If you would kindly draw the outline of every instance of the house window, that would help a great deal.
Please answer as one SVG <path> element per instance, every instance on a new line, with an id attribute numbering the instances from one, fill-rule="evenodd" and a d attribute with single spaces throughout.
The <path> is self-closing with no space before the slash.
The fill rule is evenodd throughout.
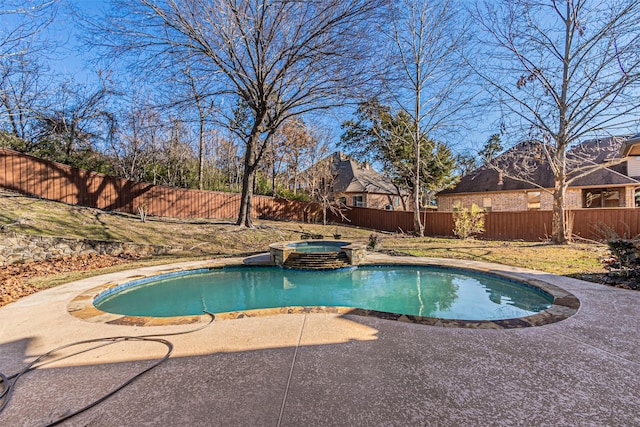
<path id="1" fill-rule="evenodd" d="M 529 210 L 540 209 L 541 207 L 541 192 L 539 191 L 529 191 L 531 192 L 527 192 L 527 207 Z"/>
<path id="2" fill-rule="evenodd" d="M 462 205 L 462 204 L 461 200 L 457 199 L 456 198 L 453 202 L 453 210 L 456 210 L 461 209 Z"/>
<path id="3" fill-rule="evenodd" d="M 620 191 L 615 189 L 585 189 L 583 192 L 583 207 L 588 208 L 618 207 L 620 202 Z"/>
<path id="4" fill-rule="evenodd" d="M 400 197 L 398 196 L 394 196 L 393 203 L 393 205 L 397 207 L 400 206 Z"/>
<path id="5" fill-rule="evenodd" d="M 347 201 L 346 197 L 342 196 L 338 199 L 340 205 L 343 206 L 347 206 Z"/>
<path id="6" fill-rule="evenodd" d="M 490 197 L 487 197 L 483 198 L 483 208 L 487 211 L 491 211 L 492 207 L 492 201 Z"/>
<path id="7" fill-rule="evenodd" d="M 358 196 L 353 196 L 352 201 L 352 206 L 359 207 L 364 207 L 364 203 L 363 196 L 361 195 L 356 195 Z"/>

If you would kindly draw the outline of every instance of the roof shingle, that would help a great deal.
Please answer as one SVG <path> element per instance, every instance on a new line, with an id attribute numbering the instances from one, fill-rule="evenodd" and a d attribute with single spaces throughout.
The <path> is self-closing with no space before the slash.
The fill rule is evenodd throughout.
<path id="1" fill-rule="evenodd" d="M 546 159 L 542 143 L 535 141 L 525 141 L 515 146 L 493 160 L 490 165 L 484 165 L 462 177 L 455 187 L 441 191 L 440 194 L 472 193 L 476 192 L 520 190 L 538 188 L 554 188 L 554 177 L 551 168 Z M 626 139 L 625 137 L 612 137 L 608 138 L 589 140 L 575 146 L 567 152 L 567 166 L 568 174 L 580 167 L 586 165 L 597 165 L 613 159 L 619 159 L 622 145 Z M 626 161 L 614 166 L 596 170 L 572 182 L 570 187 L 581 187 L 590 186 L 640 184 L 640 182 L 628 176 Z"/>

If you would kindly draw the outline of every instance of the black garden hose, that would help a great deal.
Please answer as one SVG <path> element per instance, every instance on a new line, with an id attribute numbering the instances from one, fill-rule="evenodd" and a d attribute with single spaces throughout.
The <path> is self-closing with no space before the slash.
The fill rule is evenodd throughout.
<path id="1" fill-rule="evenodd" d="M 205 311 L 211 318 L 207 324 L 191 330 L 165 334 L 153 334 L 134 336 L 120 336 L 92 339 L 80 341 L 60 346 L 48 352 L 41 355 L 27 365 L 19 372 L 9 376 L 0 372 L 0 387 L 2 387 L 0 394 L 0 414 L 6 408 L 12 396 L 15 387 L 21 376 L 46 364 L 109 345 L 129 341 L 157 342 L 166 346 L 167 350 L 164 356 L 151 365 L 129 379 L 103 396 L 78 410 L 48 424 L 46 426 L 55 426 L 101 403 L 121 390 L 146 373 L 168 360 L 173 350 L 173 344 L 169 341 L 159 337 L 182 335 L 192 333 L 203 329 L 212 324 L 215 319 L 215 314 Z M 59 359 L 49 360 L 45 363 L 43 361 L 58 351 L 77 346 L 96 343 L 98 345 L 64 357 Z"/>

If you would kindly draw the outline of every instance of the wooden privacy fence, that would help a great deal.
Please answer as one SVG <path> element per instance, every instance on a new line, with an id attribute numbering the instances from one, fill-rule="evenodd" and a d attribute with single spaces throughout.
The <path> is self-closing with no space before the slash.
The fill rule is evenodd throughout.
<path id="1" fill-rule="evenodd" d="M 141 206 L 150 215 L 181 218 L 235 219 L 239 211 L 240 194 L 182 189 L 135 182 L 39 159 L 10 150 L 0 149 L 0 187 L 25 194 L 65 203 L 137 214 Z M 612 235 L 634 237 L 640 234 L 640 209 L 582 209 L 570 211 L 569 216 L 573 225 L 574 234 L 588 239 L 601 240 Z M 495 240 L 516 240 L 535 241 L 546 240 L 551 234 L 552 215 L 550 211 L 526 211 L 522 212 L 488 212 L 485 218 L 485 232 L 478 237 Z M 413 231 L 413 212 L 352 207 L 345 212 L 348 221 L 330 216 L 331 221 L 375 230 L 409 233 Z M 318 220 L 321 216 L 317 205 L 264 196 L 253 196 L 252 215 L 258 218 L 309 222 Z M 426 236 L 453 236 L 453 217 L 451 212 L 422 212 L 422 217 Z"/>
<path id="2" fill-rule="evenodd" d="M 640 209 L 582 209 L 570 211 L 569 216 L 573 225 L 573 235 L 592 240 L 604 240 L 612 236 L 633 237 L 640 235 Z M 548 240 L 552 232 L 552 211 L 518 211 L 516 212 L 488 212 L 485 216 L 485 231 L 477 237 L 492 240 L 510 240 L 541 241 Z M 354 207 L 345 213 L 350 222 L 333 217 L 332 221 L 383 231 L 396 232 L 409 232 L 413 231 L 413 212 L 403 211 L 391 211 Z M 425 229 L 425 235 L 432 236 L 453 237 L 454 222 L 452 212 L 422 212 L 422 219 Z"/>
<path id="3" fill-rule="evenodd" d="M 354 225 L 360 227 L 383 231 L 406 233 L 411 233 L 414 229 L 414 215 L 413 211 L 395 211 L 376 209 L 357 207 L 349 207 L 344 213 L 348 220 L 343 220 L 334 215 L 330 218 L 334 222 Z M 453 215 L 449 212 L 421 212 L 422 222 L 425 227 L 425 235 L 432 236 L 453 236 Z"/>
<path id="4" fill-rule="evenodd" d="M 130 181 L 123 179 L 39 159 L 10 150 L 0 149 L 0 187 L 25 194 L 65 203 L 137 214 L 139 208 L 143 208 L 148 215 L 182 218 L 196 218 L 229 219 L 237 217 L 240 204 L 240 194 L 174 188 Z M 317 214 L 317 207 L 311 204 L 263 196 L 254 196 L 252 206 L 252 215 L 259 218 L 302 221 L 311 221 Z"/>

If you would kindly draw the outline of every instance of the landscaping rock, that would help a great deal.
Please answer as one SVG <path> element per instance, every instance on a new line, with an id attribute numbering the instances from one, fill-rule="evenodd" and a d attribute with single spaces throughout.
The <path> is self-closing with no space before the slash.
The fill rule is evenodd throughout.
<path id="1" fill-rule="evenodd" d="M 22 235 L 15 233 L 3 233 L 0 242 L 0 267 L 20 262 L 39 261 L 66 256 L 105 254 L 116 256 L 122 255 L 137 256 L 149 256 L 176 253 L 181 251 L 182 247 L 175 247 L 141 244 L 130 242 L 104 241 L 61 237 Z"/>

